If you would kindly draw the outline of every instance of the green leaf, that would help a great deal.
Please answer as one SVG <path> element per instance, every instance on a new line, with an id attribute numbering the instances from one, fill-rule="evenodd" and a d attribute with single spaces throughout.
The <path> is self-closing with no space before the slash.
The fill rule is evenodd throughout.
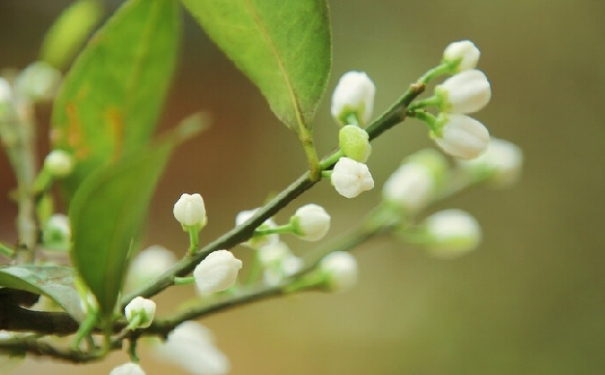
<path id="1" fill-rule="evenodd" d="M 103 12 L 101 3 L 96 0 L 81 0 L 74 3 L 65 10 L 53 24 L 46 35 L 40 53 L 40 59 L 59 69 L 64 68 L 71 60 L 100 20 Z"/>
<path id="2" fill-rule="evenodd" d="M 128 0 L 92 38 L 79 56 L 66 76 L 53 108 L 51 141 L 54 147 L 72 151 L 77 161 L 74 173 L 61 182 L 69 201 L 77 188 L 90 173 L 102 166 L 119 159 L 125 151 L 131 151 L 147 144 L 152 133 L 174 69 L 180 31 L 180 17 L 178 3 L 170 0 Z"/>
<path id="3" fill-rule="evenodd" d="M 279 1 L 257 0 L 181 0 L 214 41 L 259 88 L 268 101 L 274 113 L 290 128 L 298 132 L 304 128 L 311 129 L 311 122 L 326 87 L 331 67 L 331 37 L 328 8 L 325 0 L 297 0 Z"/>
<path id="4" fill-rule="evenodd" d="M 21 290 L 37 294 L 45 295 L 54 301 L 75 319 L 78 321 L 83 321 L 84 314 L 80 306 L 80 297 L 75 287 L 73 269 L 68 267 L 56 266 L 10 266 L 0 268 L 0 286 L 13 289 Z M 1 292 L 6 289 L 0 289 Z"/>
<path id="5" fill-rule="evenodd" d="M 125 157 L 117 164 L 104 167 L 91 175 L 81 186 L 74 197 L 70 210 L 70 219 L 72 226 L 72 260 L 81 277 L 96 297 L 99 304 L 101 314 L 108 318 L 112 313 L 122 286 L 132 244 L 139 236 L 154 189 L 175 142 L 171 139 L 153 147 L 141 149 Z"/>

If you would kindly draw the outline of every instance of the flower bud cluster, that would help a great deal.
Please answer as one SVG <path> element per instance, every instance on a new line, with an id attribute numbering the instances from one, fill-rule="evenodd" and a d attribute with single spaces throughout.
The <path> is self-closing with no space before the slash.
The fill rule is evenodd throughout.
<path id="1" fill-rule="evenodd" d="M 441 112 L 438 116 L 431 130 L 431 136 L 442 150 L 448 154 L 461 159 L 469 160 L 475 158 L 484 153 L 488 146 L 490 138 L 487 128 L 480 122 L 466 115 L 477 112 L 486 106 L 491 98 L 491 86 L 485 74 L 475 69 L 480 55 L 479 51 L 471 41 L 461 41 L 450 44 L 445 50 L 443 60 L 445 64 L 449 64 L 455 74 L 436 87 L 433 100 Z"/>

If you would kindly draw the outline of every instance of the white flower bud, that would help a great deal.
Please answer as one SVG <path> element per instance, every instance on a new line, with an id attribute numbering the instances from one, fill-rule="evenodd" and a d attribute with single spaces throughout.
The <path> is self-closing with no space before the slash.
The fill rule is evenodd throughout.
<path id="1" fill-rule="evenodd" d="M 451 113 L 460 113 L 464 114 L 477 112 L 486 106 L 489 102 L 491 98 L 491 86 L 484 73 L 478 70 L 473 70 L 464 71 L 449 78 L 435 88 L 435 95 L 441 99 L 440 107 L 441 111 Z"/>
<path id="2" fill-rule="evenodd" d="M 327 281 L 326 287 L 331 291 L 338 292 L 350 289 L 356 285 L 358 277 L 358 268 L 356 259 L 350 253 L 342 251 L 337 251 L 332 253 L 331 253 L 322 259 L 319 266 Z"/>
<path id="3" fill-rule="evenodd" d="M 490 138 L 487 128 L 480 122 L 468 116 L 459 114 L 447 114 L 441 113 L 438 117 L 437 122 L 440 129 L 438 134 L 432 133 L 436 143 L 442 150 L 448 154 L 462 159 L 469 160 L 477 157 L 486 151 L 489 144 Z"/>
<path id="4" fill-rule="evenodd" d="M 52 176 L 57 177 L 64 177 L 70 174 L 73 170 L 74 165 L 73 158 L 69 153 L 63 150 L 56 149 L 50 152 L 46 157 L 44 161 L 44 167 Z"/>
<path id="5" fill-rule="evenodd" d="M 340 79 L 334 91 L 332 98 L 331 112 L 333 117 L 340 123 L 344 125 L 348 124 L 347 117 L 351 114 L 356 114 L 358 119 L 364 124 L 368 122 L 372 115 L 374 102 L 375 86 L 371 79 L 363 72 L 350 71 L 343 75 Z"/>
<path id="6" fill-rule="evenodd" d="M 383 187 L 383 198 L 387 201 L 396 204 L 411 213 L 416 212 L 423 208 L 433 196 L 435 191 L 435 181 L 429 169 L 417 163 L 411 163 L 409 164 L 403 164 L 388 178 Z"/>
<path id="7" fill-rule="evenodd" d="M 17 76 L 15 84 L 16 91 L 32 100 L 42 100 L 52 98 L 61 80 L 61 75 L 59 71 L 47 63 L 42 61 L 36 61 L 27 67 Z"/>
<path id="8" fill-rule="evenodd" d="M 267 235 L 258 235 L 253 237 L 244 243 L 242 244 L 253 249 L 257 249 L 275 244 L 279 241 L 279 234 L 269 234 Z M 249 219 L 254 215 L 258 208 L 255 209 L 242 211 L 237 214 L 235 219 L 236 225 L 242 225 Z M 278 225 L 271 219 L 267 219 L 264 223 L 259 226 L 258 229 L 265 229 L 274 228 Z"/>
<path id="9" fill-rule="evenodd" d="M 142 286 L 162 274 L 178 261 L 173 252 L 159 245 L 153 245 L 137 254 L 132 262 L 128 273 L 126 286 L 128 290 L 132 290 Z"/>
<path id="10" fill-rule="evenodd" d="M 202 227 L 206 225 L 207 221 L 206 211 L 203 199 L 200 194 L 182 194 L 178 201 L 174 204 L 173 212 L 175 219 L 184 226 L 192 227 L 190 226 Z"/>
<path id="11" fill-rule="evenodd" d="M 321 239 L 326 235 L 330 228 L 331 218 L 330 216 L 324 208 L 315 204 L 308 204 L 301 207 L 296 211 L 295 216 L 292 217 L 291 222 L 300 238 L 306 241 L 317 241 Z"/>
<path id="12" fill-rule="evenodd" d="M 455 42 L 448 45 L 444 51 L 443 58 L 444 61 L 459 61 L 456 71 L 458 72 L 475 68 L 480 57 L 480 51 L 471 41 L 467 40 Z"/>
<path id="13" fill-rule="evenodd" d="M 146 328 L 150 326 L 154 318 L 156 309 L 156 305 L 154 301 L 139 296 L 133 299 L 125 308 L 125 315 L 128 322 L 132 323 L 135 318 L 139 319 L 139 320 L 134 328 Z"/>
<path id="14" fill-rule="evenodd" d="M 140 365 L 132 363 L 127 363 L 116 367 L 111 371 L 109 375 L 145 375 L 145 373 L 141 367 Z"/>
<path id="15" fill-rule="evenodd" d="M 195 269 L 193 273 L 198 292 L 202 295 L 207 295 L 227 290 L 235 284 L 237 278 L 238 272 L 242 267 L 242 261 L 234 257 L 232 253 L 226 250 L 218 250 L 208 255 Z"/>
<path id="16" fill-rule="evenodd" d="M 1 77 L 0 78 L 0 105 L 1 105 L 10 101 L 11 99 L 11 89 L 10 85 L 7 80 Z"/>
<path id="17" fill-rule="evenodd" d="M 507 141 L 499 139 L 492 138 L 486 152 L 475 159 L 466 161 L 460 159 L 459 165 L 467 171 L 476 175 L 480 175 L 489 174 L 488 181 L 492 186 L 499 188 L 509 187 L 517 182 L 520 178 L 523 161 L 523 154 L 521 149 L 517 146 Z"/>
<path id="18" fill-rule="evenodd" d="M 481 229 L 476 219 L 469 214 L 461 210 L 455 209 L 450 209 L 438 212 L 426 218 L 424 225 L 429 238 L 427 246 L 430 252 L 439 257 L 450 258 L 458 256 L 475 249 L 478 245 L 481 239 Z"/>
<path id="19" fill-rule="evenodd" d="M 341 157 L 334 167 L 331 176 L 331 183 L 335 188 L 339 194 L 347 198 L 352 198 L 356 197 L 364 191 L 370 191 L 374 186 L 374 181 L 368 167 L 364 164 L 346 157 Z"/>
<path id="20" fill-rule="evenodd" d="M 200 324 L 192 321 L 187 321 L 177 326 L 174 331 L 169 334 L 166 342 L 156 347 L 157 356 L 160 360 L 177 364 L 190 373 L 197 375 L 223 375 L 229 372 L 230 366 L 228 358 L 215 346 L 212 332 Z"/>
<path id="21" fill-rule="evenodd" d="M 263 280 L 266 285 L 278 285 L 284 278 L 292 275 L 300 270 L 303 264 L 302 260 L 294 255 L 285 243 L 279 241 L 277 244 L 266 247 L 264 247 L 258 251 L 257 256 L 265 268 L 263 275 Z"/>
<path id="22" fill-rule="evenodd" d="M 368 160 L 372 149 L 369 140 L 369 135 L 365 130 L 355 125 L 347 125 L 339 130 L 339 146 L 344 155 L 356 161 L 364 163 Z"/>
<path id="23" fill-rule="evenodd" d="M 43 242 L 46 249 L 53 250 L 68 250 L 70 241 L 71 233 L 69 219 L 66 215 L 60 214 L 54 214 L 49 218 L 44 226 L 43 233 Z"/>

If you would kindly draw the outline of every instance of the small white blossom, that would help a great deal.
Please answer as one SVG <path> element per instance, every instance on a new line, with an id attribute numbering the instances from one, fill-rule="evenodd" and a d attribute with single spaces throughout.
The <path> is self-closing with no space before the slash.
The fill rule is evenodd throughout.
<path id="1" fill-rule="evenodd" d="M 15 86 L 20 95 L 24 95 L 32 100 L 43 100 L 52 98 L 61 80 L 61 73 L 46 62 L 40 61 L 36 61 L 24 69 L 16 78 Z"/>
<path id="2" fill-rule="evenodd" d="M 326 287 L 331 291 L 338 292 L 350 289 L 356 285 L 358 277 L 358 268 L 356 259 L 350 253 L 342 251 L 337 251 L 332 253 L 331 253 L 322 259 L 319 266 L 321 271 L 326 277 L 327 282 Z"/>
<path id="3" fill-rule="evenodd" d="M 71 234 L 69 218 L 65 215 L 61 214 L 54 214 L 47 220 L 43 230 L 43 242 L 46 249 L 51 250 L 67 250 L 69 246 Z"/>
<path id="4" fill-rule="evenodd" d="M 332 98 L 331 112 L 333 117 L 344 126 L 348 123 L 347 118 L 352 113 L 356 114 L 358 119 L 364 124 L 368 122 L 372 115 L 374 102 L 375 86 L 371 79 L 364 72 L 350 71 L 343 75 L 340 79 L 333 93 Z"/>
<path id="5" fill-rule="evenodd" d="M 435 181 L 431 172 L 427 167 L 417 163 L 405 163 L 400 166 L 387 180 L 384 185 L 382 193 L 385 200 L 396 204 L 405 210 L 412 213 L 418 211 L 425 206 L 428 201 L 433 197 L 435 190 Z"/>
<path id="6" fill-rule="evenodd" d="M 141 367 L 140 365 L 132 363 L 127 363 L 116 367 L 111 371 L 109 375 L 145 375 L 145 373 Z"/>
<path id="7" fill-rule="evenodd" d="M 458 209 L 450 209 L 438 212 L 426 218 L 425 223 L 426 232 L 429 237 L 427 247 L 434 255 L 447 258 L 458 256 L 475 249 L 478 245 L 481 239 L 481 229 L 476 219 L 466 212 Z"/>
<path id="8" fill-rule="evenodd" d="M 177 259 L 173 252 L 159 245 L 155 245 L 141 251 L 132 262 L 128 273 L 127 282 L 127 289 L 131 290 L 140 287 L 163 273 L 176 263 Z"/>
<path id="9" fill-rule="evenodd" d="M 462 168 L 472 173 L 478 174 L 489 173 L 490 175 L 488 179 L 492 186 L 500 188 L 508 187 L 514 184 L 519 180 L 523 163 L 523 152 L 519 147 L 507 141 L 499 139 L 492 138 L 486 152 L 475 159 L 466 161 L 462 160 L 458 162 Z"/>
<path id="10" fill-rule="evenodd" d="M 260 235 L 254 236 L 243 244 L 244 245 L 254 249 L 258 249 L 263 247 L 272 245 L 279 242 L 279 234 L 269 234 L 267 235 Z M 235 219 L 236 225 L 242 225 L 255 214 L 258 208 L 255 209 L 242 211 L 237 214 Z M 258 229 L 263 229 L 274 228 L 278 225 L 271 219 L 267 219 Z"/>
<path id="11" fill-rule="evenodd" d="M 260 248 L 257 252 L 256 255 L 264 268 L 263 279 L 266 285 L 277 285 L 283 278 L 291 275 L 299 271 L 303 264 L 302 260 L 294 255 L 286 243 L 280 241 L 274 244 Z"/>
<path id="12" fill-rule="evenodd" d="M 330 228 L 331 218 L 330 216 L 324 208 L 315 204 L 308 204 L 301 207 L 296 211 L 295 215 L 291 220 L 291 221 L 295 228 L 301 239 L 308 241 L 317 241 L 321 239 L 326 235 Z"/>
<path id="13" fill-rule="evenodd" d="M 331 176 L 331 183 L 335 188 L 339 194 L 347 198 L 353 198 L 365 191 L 371 190 L 374 186 L 374 181 L 368 167 L 364 164 L 346 157 L 341 157 L 334 167 Z"/>
<path id="14" fill-rule="evenodd" d="M 474 43 L 468 40 L 461 40 L 463 41 L 454 42 L 448 45 L 444 51 L 443 58 L 444 61 L 460 61 L 456 71 L 462 71 L 476 68 L 480 55 L 480 50 L 476 47 Z"/>
<path id="15" fill-rule="evenodd" d="M 139 296 L 133 299 L 125 308 L 125 315 L 128 322 L 132 323 L 135 318 L 139 319 L 138 323 L 134 328 L 146 328 L 150 326 L 154 318 L 156 309 L 156 305 L 154 301 Z"/>
<path id="16" fill-rule="evenodd" d="M 184 226 L 193 226 L 202 227 L 206 225 L 207 221 L 206 211 L 203 199 L 200 194 L 182 194 L 178 201 L 174 204 L 173 213 L 176 220 Z"/>
<path id="17" fill-rule="evenodd" d="M 489 102 L 491 98 L 491 86 L 487 78 L 483 72 L 473 69 L 464 71 L 449 78 L 435 88 L 435 95 L 441 99 L 440 109 L 444 112 L 465 114 L 477 112 L 486 106 Z"/>
<path id="18" fill-rule="evenodd" d="M 344 155 L 356 161 L 364 163 L 368 160 L 372 149 L 369 140 L 369 136 L 367 131 L 355 125 L 347 125 L 339 130 L 339 146 Z"/>
<path id="19" fill-rule="evenodd" d="M 223 291 L 228 289 L 234 285 L 237 278 L 238 272 L 242 267 L 242 261 L 234 257 L 232 253 L 226 250 L 219 250 L 211 253 L 196 267 L 193 273 L 198 292 L 202 295 L 206 295 Z"/>
<path id="20" fill-rule="evenodd" d="M 68 175 L 72 172 L 74 165 L 73 158 L 67 151 L 57 149 L 50 152 L 46 157 L 44 161 L 44 167 L 52 176 L 57 177 L 63 177 Z"/>
<path id="21" fill-rule="evenodd" d="M 466 115 L 441 113 L 437 120 L 440 127 L 439 134 L 433 134 L 435 141 L 440 148 L 448 154 L 462 159 L 469 160 L 477 157 L 486 151 L 489 144 L 490 138 L 488 130 L 482 123 Z"/>
<path id="22" fill-rule="evenodd" d="M 7 80 L 1 77 L 0 78 L 0 105 L 4 103 L 6 103 L 11 100 L 11 87 Z"/>
<path id="23" fill-rule="evenodd" d="M 215 346 L 212 334 L 207 328 L 195 322 L 188 321 L 179 325 L 174 331 L 169 334 L 166 342 L 156 347 L 156 352 L 160 360 L 177 364 L 190 373 L 198 375 L 223 375 L 229 373 L 230 365 L 228 358 Z"/>

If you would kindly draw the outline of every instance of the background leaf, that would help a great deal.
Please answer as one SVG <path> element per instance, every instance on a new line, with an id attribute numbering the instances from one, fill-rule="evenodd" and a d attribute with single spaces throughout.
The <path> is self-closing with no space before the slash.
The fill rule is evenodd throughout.
<path id="1" fill-rule="evenodd" d="M 51 137 L 54 147 L 73 151 L 77 161 L 76 170 L 62 184 L 69 200 L 81 182 L 93 171 L 109 162 L 118 160 L 125 150 L 133 150 L 147 143 L 153 131 L 174 68 L 180 29 L 179 9 L 177 2 L 164 0 L 130 0 L 125 3 L 93 37 L 76 60 L 66 77 L 53 108 Z"/>
<path id="2" fill-rule="evenodd" d="M 96 297 L 102 314 L 106 317 L 112 313 L 119 293 L 121 289 L 132 243 L 137 238 L 142 227 L 153 191 L 174 144 L 173 140 L 168 140 L 156 147 L 141 149 L 126 157 L 120 162 L 114 165 L 105 167 L 92 174 L 82 185 L 74 197 L 70 210 L 70 218 L 72 226 L 72 261 L 77 268 L 81 277 Z"/>
<path id="3" fill-rule="evenodd" d="M 11 266 L 0 268 L 0 286 L 29 292 L 47 296 L 59 305 L 77 321 L 82 321 L 84 314 L 80 306 L 80 297 L 74 285 L 74 276 L 72 268 L 59 266 Z M 0 288 L 0 292 L 4 290 Z"/>
<path id="4" fill-rule="evenodd" d="M 259 88 L 268 101 L 274 113 L 290 128 L 295 130 L 303 126 L 309 128 L 316 109 L 325 90 L 331 67 L 331 38 L 328 9 L 325 0 L 268 1 L 264 0 L 181 0 L 215 42 Z"/>
<path id="5" fill-rule="evenodd" d="M 68 7 L 53 24 L 46 35 L 40 53 L 40 59 L 59 69 L 64 68 L 71 60 L 100 20 L 103 12 L 101 3 L 96 0 L 79 0 Z"/>

